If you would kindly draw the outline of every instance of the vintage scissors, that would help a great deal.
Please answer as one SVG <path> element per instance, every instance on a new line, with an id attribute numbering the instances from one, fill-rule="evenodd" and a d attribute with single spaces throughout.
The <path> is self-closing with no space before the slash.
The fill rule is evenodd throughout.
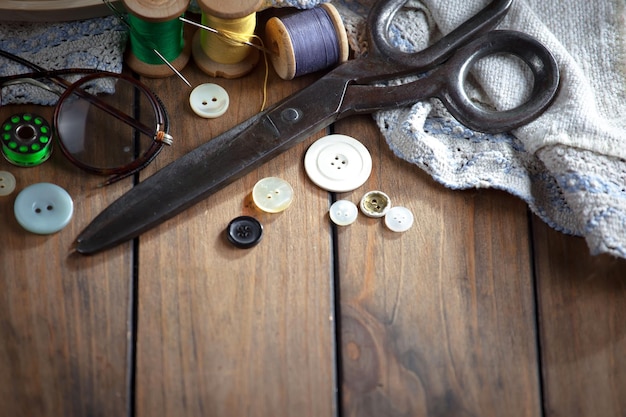
<path id="1" fill-rule="evenodd" d="M 163 168 L 119 198 L 93 220 L 77 238 L 76 249 L 79 253 L 91 254 L 131 239 L 181 212 L 337 120 L 353 114 L 371 113 L 381 109 L 408 105 L 427 98 L 439 98 L 458 121 L 473 129 L 486 132 L 502 132 L 524 125 L 539 116 L 551 103 L 559 85 L 559 73 L 556 61 L 550 52 L 537 40 L 520 32 L 493 30 L 507 12 L 514 0 L 494 0 L 474 16 L 436 43 L 417 53 L 405 53 L 394 47 L 387 38 L 391 21 L 407 0 L 379 0 L 370 11 L 367 22 L 369 41 L 367 56 L 345 62 L 309 86 L 211 140 Z M 516 108 L 500 112 L 492 111 L 474 105 L 467 96 L 464 85 L 470 69 L 478 59 L 498 53 L 507 53 L 521 58 L 532 71 L 534 83 L 529 99 Z M 373 83 L 405 76 L 411 74 L 424 74 L 415 81 L 397 86 L 382 86 Z"/>

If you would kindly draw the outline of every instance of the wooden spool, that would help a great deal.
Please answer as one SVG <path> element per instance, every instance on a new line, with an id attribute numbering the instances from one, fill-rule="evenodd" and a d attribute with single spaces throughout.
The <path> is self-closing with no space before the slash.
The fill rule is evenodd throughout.
<path id="1" fill-rule="evenodd" d="M 145 21 L 152 22 L 163 22 L 177 19 L 186 12 L 190 0 L 123 0 L 123 3 L 128 12 Z M 142 61 L 138 58 L 129 50 L 126 54 L 125 61 L 130 68 L 137 73 L 144 76 L 154 78 L 163 78 L 175 75 L 173 71 L 165 64 L 150 64 Z M 191 56 L 191 43 L 189 39 L 185 39 L 183 49 L 177 58 L 169 63 L 180 72 L 187 64 Z"/>
<path id="2" fill-rule="evenodd" d="M 228 64 L 217 62 L 209 57 L 204 50 L 202 45 L 201 34 L 202 28 L 196 32 L 193 38 L 192 45 L 192 53 L 194 60 L 200 69 L 207 74 L 213 77 L 219 77 L 232 79 L 241 77 L 251 72 L 255 67 L 259 59 L 259 50 L 248 46 L 249 50 L 245 58 L 241 61 L 236 63 Z M 264 0 L 234 0 L 230 1 L 216 0 L 198 0 L 198 5 L 205 14 L 222 19 L 239 19 L 256 13 L 262 6 Z"/>
<path id="3" fill-rule="evenodd" d="M 270 59 L 277 74 L 284 80 L 290 80 L 294 78 L 296 74 L 296 58 L 293 44 L 288 31 L 284 24 L 278 17 L 273 17 L 268 20 L 265 29 L 265 43 L 272 53 Z M 328 14 L 333 24 L 339 44 L 339 63 L 344 62 L 348 59 L 349 53 L 349 46 L 344 24 L 338 12 L 335 7 L 328 3 L 324 3 L 319 6 L 324 8 Z"/>

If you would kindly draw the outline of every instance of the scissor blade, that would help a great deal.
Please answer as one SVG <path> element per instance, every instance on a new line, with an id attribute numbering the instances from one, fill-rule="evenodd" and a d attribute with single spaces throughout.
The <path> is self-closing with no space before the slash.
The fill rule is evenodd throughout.
<path id="1" fill-rule="evenodd" d="M 297 93 L 281 103 L 263 112 L 204 144 L 165 167 L 123 195 L 97 216 L 77 238 L 76 250 L 80 253 L 90 254 L 106 249 L 133 238 L 179 213 L 253 170 L 275 156 L 303 140 L 308 136 L 333 122 L 337 117 L 343 94 L 342 81 L 323 79 L 313 85 Z"/>

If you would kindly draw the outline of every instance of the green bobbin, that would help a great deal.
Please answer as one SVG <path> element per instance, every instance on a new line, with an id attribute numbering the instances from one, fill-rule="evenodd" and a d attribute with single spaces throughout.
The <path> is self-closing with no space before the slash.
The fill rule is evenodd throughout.
<path id="1" fill-rule="evenodd" d="M 22 113 L 11 116 L 2 124 L 1 133 L 1 150 L 5 158 L 11 163 L 18 166 L 26 167 L 39 165 L 48 159 L 52 152 L 52 130 L 48 122 L 42 117 L 38 115 L 30 113 Z"/>

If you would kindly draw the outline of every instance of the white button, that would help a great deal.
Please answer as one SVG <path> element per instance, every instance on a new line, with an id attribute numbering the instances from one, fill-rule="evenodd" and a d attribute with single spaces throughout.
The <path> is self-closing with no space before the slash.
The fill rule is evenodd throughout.
<path id="1" fill-rule="evenodd" d="M 403 232 L 407 230 L 412 226 L 414 219 L 412 212 L 408 209 L 404 207 L 398 206 L 390 209 L 385 216 L 385 223 L 387 227 L 391 230 L 395 232 Z"/>
<path id="2" fill-rule="evenodd" d="M 216 84 L 207 83 L 199 85 L 192 90 L 189 99 L 192 110 L 200 117 L 209 118 L 216 118 L 223 115 L 229 107 L 229 96 L 225 89 Z"/>
<path id="3" fill-rule="evenodd" d="M 16 181 L 14 176 L 10 172 L 6 171 L 0 171 L 0 196 L 5 196 L 11 194 L 14 190 L 16 185 Z"/>
<path id="4" fill-rule="evenodd" d="M 69 222 L 73 213 L 73 201 L 67 192 L 62 188 L 54 184 L 46 183 L 38 183 L 27 187 L 20 192 L 17 196 L 14 205 L 14 210 L 15 216 L 19 224 L 25 229 L 33 233 L 40 234 L 49 234 L 57 232 L 66 226 Z"/>
<path id="5" fill-rule="evenodd" d="M 332 204 L 329 210 L 329 215 L 331 220 L 336 224 L 340 226 L 346 226 L 352 224 L 356 219 L 358 214 L 358 210 L 356 205 L 350 201 L 346 200 L 339 200 Z"/>
<path id="6" fill-rule="evenodd" d="M 277 213 L 286 209 L 292 202 L 294 194 L 292 187 L 283 179 L 275 177 L 267 177 L 257 182 L 254 187 L 252 193 L 252 197 L 255 204 L 258 208 L 266 212 L 273 213 Z"/>
<path id="7" fill-rule="evenodd" d="M 371 172 L 372 166 L 372 160 L 367 148 L 354 138 L 344 135 L 334 134 L 323 137 L 312 144 L 307 151 L 305 157 L 305 170 L 311 181 L 323 189 L 334 192 L 345 192 L 354 190 L 366 182 Z"/>
<path id="8" fill-rule="evenodd" d="M 360 202 L 360 207 L 362 212 L 366 215 L 370 217 L 377 218 L 383 217 L 388 212 L 391 207 L 391 201 L 388 195 L 381 191 L 368 191 L 362 198 Z"/>

